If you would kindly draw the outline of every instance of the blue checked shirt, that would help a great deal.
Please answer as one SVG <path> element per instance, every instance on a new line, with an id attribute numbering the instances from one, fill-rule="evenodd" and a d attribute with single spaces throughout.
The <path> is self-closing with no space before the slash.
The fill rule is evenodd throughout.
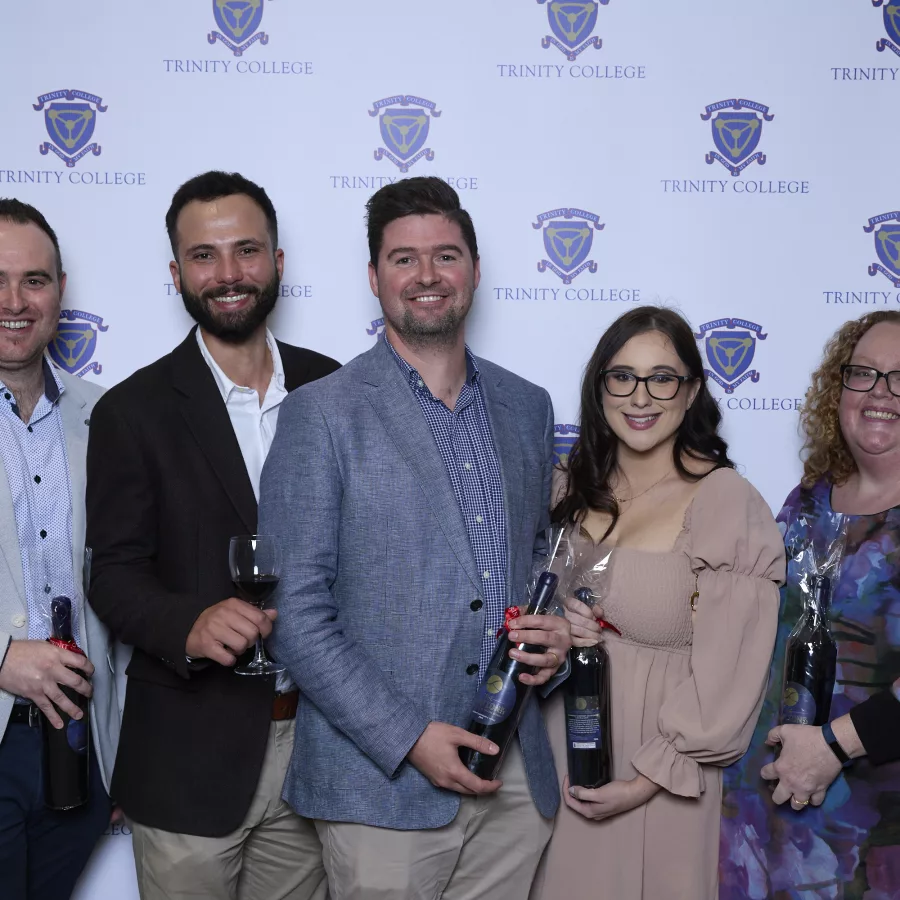
<path id="1" fill-rule="evenodd" d="M 43 640 L 50 636 L 50 600 L 57 596 L 67 596 L 75 601 L 77 597 L 72 551 L 72 497 L 64 430 L 59 404 L 64 388 L 46 357 L 44 363 L 45 390 L 27 424 L 20 419 L 14 395 L 0 381 L 0 450 L 13 503 L 28 612 L 28 640 Z M 73 635 L 78 642 L 79 624 L 77 620 L 73 622 Z"/>
<path id="2" fill-rule="evenodd" d="M 466 347 L 467 377 L 453 411 L 433 395 L 417 371 L 402 358 L 385 339 L 422 409 L 450 478 L 464 521 L 478 570 L 481 574 L 485 616 L 485 629 L 481 643 L 479 674 L 483 679 L 497 642 L 497 632 L 503 622 L 507 598 L 506 592 L 508 552 L 503 493 L 499 462 L 493 440 L 476 362 L 470 351 Z"/>

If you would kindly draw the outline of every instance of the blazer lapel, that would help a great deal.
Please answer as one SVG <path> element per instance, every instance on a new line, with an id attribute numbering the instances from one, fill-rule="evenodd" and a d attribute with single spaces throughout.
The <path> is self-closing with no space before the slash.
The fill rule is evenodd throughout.
<path id="1" fill-rule="evenodd" d="M 195 329 L 192 329 L 186 340 L 172 352 L 173 386 L 181 396 L 181 413 L 188 427 L 249 533 L 255 533 L 257 525 L 257 503 L 238 442 L 213 375 L 202 356 L 196 342 Z"/>
<path id="2" fill-rule="evenodd" d="M 516 570 L 514 554 L 518 547 L 519 526 L 524 514 L 524 464 L 521 449 L 521 439 L 512 410 L 504 393 L 502 375 L 493 380 L 486 372 L 486 367 L 479 366 L 481 384 L 495 447 L 499 463 L 503 492 L 508 552 L 507 592 L 512 596 L 513 574 Z"/>
<path id="3" fill-rule="evenodd" d="M 23 574 L 16 522 L 13 510 L 13 504 L 2 456 L 0 456 L 0 553 L 10 573 L 23 608 L 26 608 L 26 603 Z"/>
<path id="4" fill-rule="evenodd" d="M 82 576 L 84 563 L 83 552 L 85 533 L 85 481 L 88 428 L 87 402 L 76 387 L 66 382 L 64 391 L 60 398 L 60 409 L 63 425 L 69 469 L 73 523 L 72 537 L 73 571 L 77 588 L 83 593 L 84 589 Z"/>
<path id="5" fill-rule="evenodd" d="M 372 365 L 368 374 L 364 377 L 366 393 L 387 433 L 415 475 L 451 548 L 475 587 L 480 591 L 482 586 L 464 522 L 449 476 L 428 424 L 416 399 L 386 345 L 381 340 L 371 352 Z"/>

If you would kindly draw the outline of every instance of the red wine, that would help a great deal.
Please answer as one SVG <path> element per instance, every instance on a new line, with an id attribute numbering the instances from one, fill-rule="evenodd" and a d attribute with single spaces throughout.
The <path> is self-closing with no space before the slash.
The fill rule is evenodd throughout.
<path id="1" fill-rule="evenodd" d="M 241 598 L 247 602 L 263 609 L 277 586 L 280 578 L 276 575 L 257 575 L 234 580 L 234 584 Z"/>
<path id="2" fill-rule="evenodd" d="M 44 798 L 46 807 L 56 810 L 65 810 L 83 805 L 89 798 L 90 734 L 89 700 L 70 687 L 60 685 L 61 690 L 84 714 L 80 720 L 73 719 L 58 707 L 54 707 L 64 723 L 62 729 L 53 728 L 42 712 L 41 719 L 43 746 Z M 83 656 L 83 652 L 74 641 L 72 633 L 72 601 L 67 597 L 56 597 L 51 602 L 51 636 L 49 642 L 61 648 Z"/>
<path id="3" fill-rule="evenodd" d="M 821 726 L 828 723 L 836 672 L 836 644 L 830 630 L 828 619 L 831 588 L 830 580 L 823 575 L 811 578 L 810 593 L 806 596 L 804 613 L 788 638 L 786 649 L 780 724 L 797 724 Z"/>
<path id="4" fill-rule="evenodd" d="M 570 785 L 595 788 L 605 785 L 613 779 L 610 695 L 610 663 L 608 654 L 602 642 L 590 647 L 573 647 L 569 654 L 571 673 L 564 684 L 568 769 Z M 589 588 L 582 588 L 575 593 L 575 598 L 592 607 L 593 596 Z M 613 628 L 606 623 L 601 623 L 601 627 Z"/>
<path id="5" fill-rule="evenodd" d="M 500 752 L 494 756 L 483 754 L 466 747 L 459 747 L 460 757 L 469 770 L 478 777 L 488 780 L 496 778 L 506 753 L 515 735 L 524 705 L 533 687 L 518 680 L 521 674 L 535 674 L 536 668 L 511 658 L 509 652 L 513 646 L 525 653 L 544 653 L 546 647 L 526 644 L 512 645 L 508 629 L 504 628 L 478 691 L 468 727 L 469 732 L 487 738 L 499 746 Z M 527 615 L 543 615 L 552 601 L 558 581 L 557 575 L 547 572 L 540 575 Z"/>

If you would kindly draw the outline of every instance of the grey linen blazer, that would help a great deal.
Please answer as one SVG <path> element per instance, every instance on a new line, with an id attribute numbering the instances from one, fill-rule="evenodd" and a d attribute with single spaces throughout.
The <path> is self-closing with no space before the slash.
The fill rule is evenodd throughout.
<path id="1" fill-rule="evenodd" d="M 441 827 L 454 819 L 460 795 L 434 787 L 405 757 L 431 720 L 466 726 L 480 678 L 466 669 L 478 661 L 485 624 L 485 609 L 470 606 L 481 594 L 481 580 L 448 474 L 420 406 L 384 341 L 380 342 L 333 374 L 292 392 L 280 408 L 277 434 L 262 475 L 259 533 L 278 535 L 284 550 L 283 576 L 275 597 L 278 611 L 272 647 L 301 689 L 295 743 L 283 795 L 298 813 L 313 818 L 411 830 Z M 501 471 L 508 541 L 508 604 L 521 603 L 538 532 L 547 526 L 552 463 L 553 412 L 548 392 L 485 360 L 477 361 Z M 539 813 L 552 818 L 560 801 L 552 753 L 536 698 L 530 698 L 518 732 L 530 789 Z"/>
<path id="2" fill-rule="evenodd" d="M 107 629 L 79 595 L 77 615 L 80 626 L 80 646 L 95 666 L 91 712 L 91 727 L 93 742 L 105 786 L 108 792 L 118 741 L 120 721 L 115 672 L 118 659 Z M 90 413 L 104 390 L 93 383 L 83 381 L 56 368 L 64 387 L 59 403 L 64 428 L 70 480 L 73 521 L 72 547 L 75 584 L 80 587 L 82 583 L 85 531 L 85 485 L 86 455 Z M 0 458 L 0 664 L 4 658 L 11 639 L 28 639 L 28 613 L 16 524 L 6 471 Z M 0 691 L 0 740 L 4 735 L 15 697 L 5 691 Z"/>

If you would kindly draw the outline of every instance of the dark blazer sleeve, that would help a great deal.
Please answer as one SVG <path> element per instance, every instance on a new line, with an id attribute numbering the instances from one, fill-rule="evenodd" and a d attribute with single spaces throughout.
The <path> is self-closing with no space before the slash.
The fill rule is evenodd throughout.
<path id="1" fill-rule="evenodd" d="M 92 414 L 87 459 L 86 507 L 87 521 L 86 545 L 93 551 L 90 603 L 97 615 L 120 640 L 168 663 L 184 678 L 190 677 L 185 652 L 186 639 L 197 617 L 209 604 L 195 595 L 170 592 L 164 588 L 156 574 L 156 530 L 159 519 L 151 467 L 145 459 L 141 445 L 125 410 L 118 407 L 114 396 L 108 393 L 95 407 Z"/>

